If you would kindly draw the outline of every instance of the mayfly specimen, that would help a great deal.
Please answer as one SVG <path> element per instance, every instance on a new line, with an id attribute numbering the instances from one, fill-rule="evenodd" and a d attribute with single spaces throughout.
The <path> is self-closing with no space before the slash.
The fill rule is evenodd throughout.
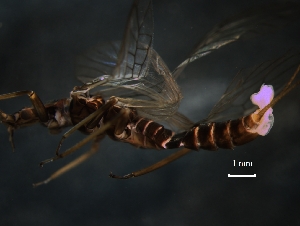
<path id="1" fill-rule="evenodd" d="M 242 145 L 251 141 L 259 135 L 266 135 L 272 126 L 273 120 L 272 107 L 284 96 L 299 84 L 295 79 L 299 71 L 300 57 L 300 52 L 290 51 L 283 56 L 238 73 L 219 101 L 214 107 L 206 119 L 198 123 L 193 123 L 177 111 L 182 97 L 180 90 L 175 80 L 189 63 L 225 45 L 243 38 L 276 30 L 295 18 L 300 12 L 298 4 L 290 3 L 269 5 L 263 8 L 249 10 L 227 20 L 217 26 L 202 39 L 188 58 L 183 62 L 171 73 L 168 68 L 153 47 L 153 28 L 152 5 L 151 0 L 136 0 L 131 8 L 122 42 L 112 42 L 94 47 L 78 58 L 77 69 L 77 77 L 85 84 L 74 87 L 69 97 L 44 105 L 35 92 L 27 90 L 0 95 L 0 100 L 28 95 L 32 103 L 32 107 L 24 108 L 13 114 L 6 114 L 0 110 L 0 120 L 8 129 L 10 143 L 15 150 L 13 138 L 14 131 L 19 128 L 29 126 L 38 122 L 47 127 L 50 131 L 57 132 L 66 127 L 72 127 L 62 137 L 57 148 L 55 157 L 42 161 L 40 165 L 62 158 L 74 152 L 88 142 L 93 141 L 92 149 L 85 153 L 53 174 L 46 180 L 35 184 L 35 186 L 47 183 L 84 161 L 98 150 L 98 144 L 106 134 L 114 140 L 129 143 L 137 147 L 157 149 L 185 148 L 152 166 L 122 177 L 111 174 L 111 177 L 124 179 L 139 176 L 152 171 L 188 153 L 192 149 L 196 150 L 200 148 L 211 150 L 222 148 L 231 149 L 236 146 Z M 77 130 L 87 134 L 86 138 L 64 152 L 59 152 L 64 140 Z M 180 131 L 176 134 L 158 123 L 166 123 Z M 261 85 L 260 93 L 254 94 L 258 90 Z M 262 85 L 263 83 L 275 86 Z M 108 96 L 108 101 L 103 99 Z M 93 90 L 94 94 L 89 93 Z"/>

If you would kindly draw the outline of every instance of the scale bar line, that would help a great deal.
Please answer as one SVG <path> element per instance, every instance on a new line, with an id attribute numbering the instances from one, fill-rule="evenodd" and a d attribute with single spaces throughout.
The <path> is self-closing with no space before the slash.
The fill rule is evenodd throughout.
<path id="1" fill-rule="evenodd" d="M 232 175 L 228 174 L 228 177 L 256 177 L 256 174 L 250 175 Z"/>

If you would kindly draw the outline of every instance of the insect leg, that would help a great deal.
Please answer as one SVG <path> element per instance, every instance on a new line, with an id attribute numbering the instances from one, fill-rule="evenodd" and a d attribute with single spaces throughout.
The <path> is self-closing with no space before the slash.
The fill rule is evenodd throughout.
<path id="1" fill-rule="evenodd" d="M 96 138 L 102 134 L 104 134 L 106 130 L 108 130 L 111 126 L 113 124 L 117 121 L 119 117 L 122 117 L 122 113 L 121 113 L 111 120 L 111 121 L 104 124 L 99 128 L 91 134 L 73 146 L 64 152 L 54 157 L 41 162 L 40 164 L 41 168 L 44 164 L 51 162 L 65 157 L 71 154 L 84 145 L 90 141 Z"/>
<path id="2" fill-rule="evenodd" d="M 34 188 L 41 185 L 46 184 L 53 180 L 62 175 L 68 171 L 74 168 L 89 158 L 98 151 L 100 139 L 96 139 L 93 143 L 91 149 L 72 161 L 55 172 L 48 178 L 45 180 L 33 184 L 33 186 Z"/>
<path id="3" fill-rule="evenodd" d="M 97 110 L 84 119 L 78 123 L 64 134 L 62 137 L 56 150 L 56 154 L 57 156 L 59 155 L 59 151 L 61 147 L 64 140 L 85 124 L 87 124 L 87 127 L 91 127 L 91 128 L 95 127 L 94 122 L 98 122 L 99 120 L 108 109 L 117 103 L 118 99 L 113 97 L 102 107 Z"/>
<path id="4" fill-rule="evenodd" d="M 11 145 L 13 151 L 14 153 L 15 147 L 13 137 L 15 128 L 10 124 L 14 124 L 15 120 L 15 117 L 12 115 L 7 114 L 3 112 L 0 109 L 0 123 L 3 123 L 8 127 L 7 130 L 9 134 L 9 141 Z"/>
<path id="5" fill-rule="evenodd" d="M 4 94 L 0 95 L 0 100 L 8 99 L 17 97 L 25 95 L 28 95 L 32 104 L 34 108 L 37 112 L 37 114 L 41 122 L 47 122 L 49 118 L 48 119 L 48 115 L 44 105 L 38 96 L 34 91 L 26 90 L 22 91 L 20 91 Z"/>
<path id="6" fill-rule="evenodd" d="M 0 100 L 9 99 L 25 95 L 28 95 L 33 106 L 36 112 L 38 117 L 41 122 L 47 122 L 49 119 L 47 112 L 44 105 L 38 96 L 34 91 L 26 90 L 22 91 L 19 91 L 0 95 Z M 13 139 L 14 130 L 16 129 L 16 120 L 14 116 L 12 115 L 7 114 L 1 111 L 0 112 L 0 122 L 4 123 L 8 128 L 9 136 L 9 140 L 11 144 L 13 150 L 14 152 L 15 147 Z M 29 115 L 35 117 L 31 111 L 32 110 L 28 110 Z M 31 115 L 29 114 L 32 113 Z"/>
<path id="7" fill-rule="evenodd" d="M 112 178 L 121 179 L 127 179 L 144 175 L 160 168 L 170 163 L 187 154 L 191 152 L 192 150 L 185 148 L 184 148 L 180 150 L 167 157 L 160 161 L 150 166 L 145 168 L 138 171 L 133 172 L 129 174 L 122 176 L 115 175 L 111 172 L 109 176 Z"/>

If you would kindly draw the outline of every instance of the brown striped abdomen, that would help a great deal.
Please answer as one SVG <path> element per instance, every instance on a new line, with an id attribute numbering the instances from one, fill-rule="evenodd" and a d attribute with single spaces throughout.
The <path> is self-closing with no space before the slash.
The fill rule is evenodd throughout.
<path id="1" fill-rule="evenodd" d="M 128 117 L 120 120 L 127 125 L 126 128 L 128 129 L 125 136 L 114 133 L 119 130 L 117 124 L 106 133 L 113 139 L 129 143 L 135 146 L 145 148 L 168 149 L 183 147 L 196 150 L 200 148 L 208 150 L 216 150 L 219 148 L 232 149 L 236 146 L 242 145 L 255 139 L 259 134 L 255 132 L 251 132 L 251 129 L 256 128 L 257 124 L 253 120 L 251 115 L 234 120 L 230 120 L 226 122 L 215 122 L 199 124 L 194 125 L 190 130 L 175 135 L 171 130 L 165 128 L 161 125 L 149 119 L 138 116 L 135 111 L 128 111 Z M 106 116 L 104 122 L 109 120 L 109 115 L 114 115 L 120 111 L 121 107 L 114 106 Z M 120 131 L 124 131 L 124 125 L 121 125 Z"/>
<path id="2" fill-rule="evenodd" d="M 256 124 L 250 115 L 234 120 L 230 120 L 226 122 L 213 122 L 205 124 L 198 124 L 193 127 L 188 131 L 174 136 L 166 145 L 167 149 L 171 148 L 175 148 L 183 146 L 192 149 L 197 150 L 200 148 L 208 150 L 216 150 L 219 148 L 232 149 L 236 146 L 242 145 L 251 141 L 255 139 L 259 135 L 256 133 L 250 132 L 250 129 L 257 125 Z"/>

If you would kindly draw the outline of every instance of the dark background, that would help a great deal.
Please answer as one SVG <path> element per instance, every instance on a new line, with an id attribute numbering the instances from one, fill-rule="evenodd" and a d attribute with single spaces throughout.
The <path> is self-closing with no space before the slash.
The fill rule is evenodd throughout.
<path id="1" fill-rule="evenodd" d="M 150 174 L 130 180 L 115 180 L 108 177 L 110 171 L 119 174 L 126 174 L 152 164 L 173 152 L 137 149 L 129 145 L 106 139 L 101 143 L 99 153 L 82 165 L 47 185 L 33 189 L 31 184 L 46 178 L 53 172 L 89 148 L 88 144 L 71 157 L 46 165 L 42 170 L 37 166 L 40 161 L 53 156 L 60 137 L 49 134 L 46 128 L 38 125 L 16 131 L 15 136 L 16 152 L 12 153 L 5 126 L 1 126 L 0 135 L 1 149 L 0 166 L 0 225 L 177 225 L 300 225 L 299 207 L 300 169 L 300 143 L 299 138 L 300 122 L 299 90 L 296 90 L 282 100 L 274 109 L 275 125 L 269 134 L 235 150 L 204 151 L 194 152 L 167 166 Z M 0 21 L 2 25 L 0 32 L 0 94 L 21 90 L 34 90 L 45 101 L 67 97 L 74 86 L 80 84 L 74 76 L 74 57 L 101 41 L 117 40 L 121 38 L 127 16 L 131 5 L 131 1 L 114 0 L 88 1 L 24 1 L 13 0 L 0 2 Z M 196 121 L 206 116 L 214 104 L 219 99 L 232 78 L 239 70 L 281 55 L 292 47 L 299 46 L 299 31 L 300 25 L 299 21 L 278 32 L 229 45 L 199 60 L 186 69 L 184 76 L 178 80 L 184 96 L 180 111 Z M 187 55 L 200 38 L 216 24 L 228 17 L 250 7 L 257 5 L 259 1 L 222 1 L 218 0 L 202 1 L 154 1 L 154 20 L 155 30 L 154 47 L 172 70 L 176 67 Z M 27 96 L 0 102 L 0 109 L 11 114 L 25 106 L 31 106 Z M 85 137 L 78 132 L 64 143 L 63 150 Z M 233 167 L 233 160 L 254 162 L 252 167 Z M 227 174 L 257 174 L 257 178 L 227 178 Z"/>

